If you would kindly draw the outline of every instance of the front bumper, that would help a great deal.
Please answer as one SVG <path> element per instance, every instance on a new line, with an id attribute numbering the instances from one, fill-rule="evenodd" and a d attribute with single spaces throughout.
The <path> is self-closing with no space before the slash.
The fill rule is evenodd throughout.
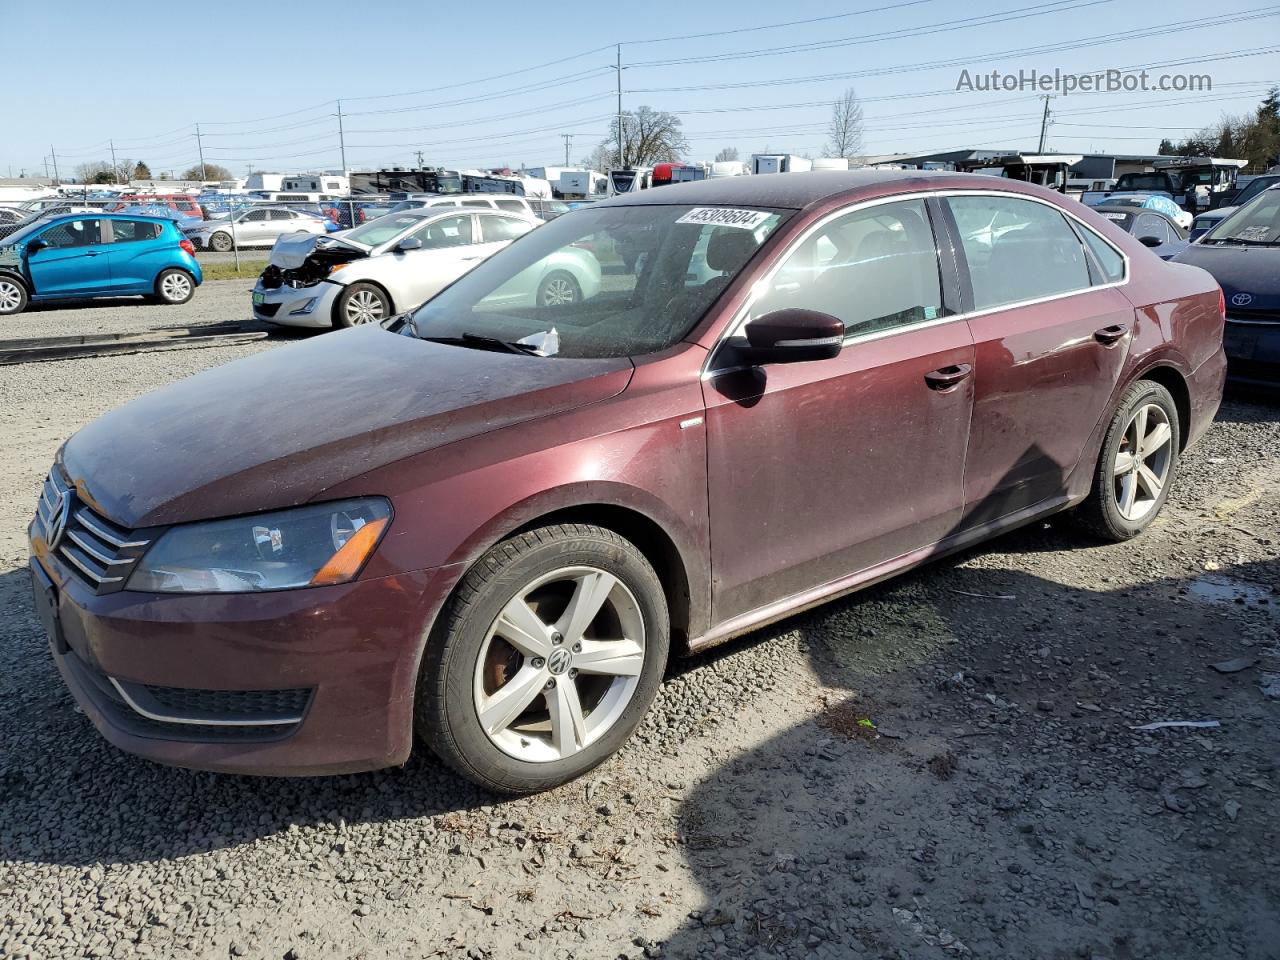
<path id="1" fill-rule="evenodd" d="M 1234 383 L 1275 387 L 1280 385 L 1280 322 L 1251 321 L 1235 318 L 1229 313 L 1227 317 L 1224 332 L 1224 347 L 1228 359 L 1227 378 Z"/>
<path id="2" fill-rule="evenodd" d="M 253 302 L 253 314 L 256 319 L 273 324 L 313 328 L 327 328 L 333 326 L 332 317 L 334 304 L 342 289 L 342 285 L 325 280 L 308 287 L 293 287 L 286 284 L 276 288 L 264 288 L 260 279 L 253 288 L 252 295 L 254 300 L 261 298 L 262 303 Z M 309 302 L 315 298 L 315 303 L 307 313 L 297 312 L 306 308 Z"/>
<path id="3" fill-rule="evenodd" d="M 296 775 L 348 773 L 404 763 L 413 743 L 412 707 L 419 659 L 427 630 L 459 572 L 448 568 L 325 587 L 260 594 L 162 595 L 125 591 L 98 595 L 46 553 L 32 557 L 33 577 L 48 590 L 55 629 L 49 639 L 55 663 L 73 695 L 102 735 L 122 750 L 168 765 L 239 774 Z"/>

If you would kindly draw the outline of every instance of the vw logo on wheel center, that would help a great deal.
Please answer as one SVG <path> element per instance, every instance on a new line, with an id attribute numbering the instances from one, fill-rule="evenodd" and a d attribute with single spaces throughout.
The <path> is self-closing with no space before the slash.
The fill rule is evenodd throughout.
<path id="1" fill-rule="evenodd" d="M 562 647 L 553 651 L 547 658 L 547 666 L 549 671 L 554 675 L 559 675 L 564 673 L 568 669 L 571 659 L 570 652 Z"/>

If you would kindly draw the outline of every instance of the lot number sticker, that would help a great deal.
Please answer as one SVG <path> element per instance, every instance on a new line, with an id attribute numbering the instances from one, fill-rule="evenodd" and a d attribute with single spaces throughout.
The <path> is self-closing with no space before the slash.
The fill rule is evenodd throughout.
<path id="1" fill-rule="evenodd" d="M 753 230 L 772 215 L 765 211 L 742 209 L 718 208 L 694 208 L 679 218 L 676 222 L 696 224 L 723 226 Z"/>

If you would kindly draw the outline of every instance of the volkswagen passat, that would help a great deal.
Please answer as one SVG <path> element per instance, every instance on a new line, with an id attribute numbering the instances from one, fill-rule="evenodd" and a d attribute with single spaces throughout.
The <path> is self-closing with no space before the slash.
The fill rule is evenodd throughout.
<path id="1" fill-rule="evenodd" d="M 1218 406 L 1224 371 L 1221 291 L 1203 270 L 1165 262 L 1090 210 L 1040 187 L 970 175 L 834 171 L 681 184 L 592 205 L 527 233 L 399 321 L 347 330 L 221 366 L 133 401 L 80 430 L 57 455 L 29 532 L 36 597 L 61 674 L 101 733 L 119 747 L 163 762 L 214 770 L 269 774 L 353 771 L 403 763 L 417 738 L 464 775 L 499 792 L 539 791 L 585 772 L 619 749 L 651 704 L 669 655 L 697 650 L 1046 515 L 1071 508 L 1098 535 L 1120 541 L 1142 532 L 1162 510 L 1184 449 L 1203 434 Z M 549 304 L 513 294 L 530 272 L 570 250 L 590 251 L 603 276 L 593 295 Z"/>

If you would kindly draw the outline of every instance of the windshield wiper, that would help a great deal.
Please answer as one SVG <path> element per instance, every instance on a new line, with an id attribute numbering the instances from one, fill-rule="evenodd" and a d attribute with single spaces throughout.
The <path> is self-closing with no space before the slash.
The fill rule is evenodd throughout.
<path id="1" fill-rule="evenodd" d="M 525 355 L 541 355 L 534 346 L 527 344 L 465 332 L 458 336 L 424 336 L 419 338 L 425 341 L 485 350 L 510 352 Z"/>

